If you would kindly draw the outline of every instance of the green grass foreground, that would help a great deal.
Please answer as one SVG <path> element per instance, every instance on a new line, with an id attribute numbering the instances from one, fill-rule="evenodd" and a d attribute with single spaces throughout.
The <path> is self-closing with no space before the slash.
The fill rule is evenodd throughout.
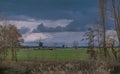
<path id="1" fill-rule="evenodd" d="M 87 59 L 88 55 L 86 52 L 86 49 L 75 49 L 69 48 L 71 49 L 64 49 L 50 50 L 40 50 L 26 49 L 27 50 L 22 49 L 17 52 L 17 55 L 18 61 L 35 60 L 82 60 Z M 10 56 L 9 57 L 10 59 Z"/>

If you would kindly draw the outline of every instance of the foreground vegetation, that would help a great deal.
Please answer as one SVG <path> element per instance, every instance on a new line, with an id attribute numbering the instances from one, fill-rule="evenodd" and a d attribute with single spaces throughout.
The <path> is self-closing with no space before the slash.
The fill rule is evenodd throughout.
<path id="1" fill-rule="evenodd" d="M 120 74 L 120 63 L 115 61 L 116 60 L 110 60 L 104 61 L 106 60 L 102 60 L 98 59 L 100 60 L 88 60 L 74 61 L 76 60 L 70 61 L 35 61 L 19 62 L 21 61 L 17 62 L 8 62 L 6 61 L 7 62 L 2 62 L 0 65 L 0 74 Z"/>

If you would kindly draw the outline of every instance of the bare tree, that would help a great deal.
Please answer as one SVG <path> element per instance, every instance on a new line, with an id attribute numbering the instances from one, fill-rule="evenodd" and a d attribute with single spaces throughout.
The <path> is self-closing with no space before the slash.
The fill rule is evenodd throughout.
<path id="1" fill-rule="evenodd" d="M 100 23 L 102 27 L 103 34 L 102 35 L 103 40 L 102 44 L 104 45 L 102 45 L 104 52 L 103 53 L 105 57 L 109 56 L 109 50 L 108 52 L 107 45 L 105 44 L 110 44 L 112 49 L 112 53 L 114 53 L 115 57 L 117 53 L 115 48 L 114 47 L 114 41 L 115 40 L 111 39 L 107 42 L 111 42 L 110 43 L 106 43 L 105 37 L 106 39 L 105 35 L 106 37 L 105 31 L 106 33 L 106 20 L 108 19 L 105 17 L 109 15 L 106 15 L 106 12 L 108 8 L 108 6 L 113 8 L 110 8 L 110 9 L 112 13 L 111 15 L 115 18 L 112 19 L 114 19 L 115 27 L 117 33 L 119 44 L 120 47 L 120 0 L 109 0 L 111 1 L 103 0 L 99 0 L 99 4 L 100 16 Z M 107 5 L 108 2 L 109 5 Z M 112 41 L 112 45 L 111 43 Z"/>
<path id="2" fill-rule="evenodd" d="M 9 25 L 8 28 L 8 33 L 7 33 L 9 38 L 8 39 L 8 44 L 9 42 L 8 46 L 10 47 L 12 54 L 12 59 L 13 61 L 17 61 L 17 49 L 20 47 L 21 43 L 22 41 L 23 43 L 22 37 L 17 28 L 13 25 Z"/>
<path id="3" fill-rule="evenodd" d="M 6 33 L 7 33 L 7 27 L 5 26 L 0 26 L 0 52 L 1 58 L 0 56 L 1 60 L 1 61 L 5 59 L 7 55 L 7 47 L 8 49 L 7 43 L 8 45 L 7 40 L 8 38 L 6 37 L 8 37 Z"/>
<path id="4" fill-rule="evenodd" d="M 107 47 L 110 48 L 111 48 L 112 52 L 113 56 L 114 54 L 115 59 L 117 59 L 117 53 L 114 48 L 115 44 L 115 42 L 116 42 L 114 38 L 107 37 L 106 42 Z"/>
<path id="5" fill-rule="evenodd" d="M 108 2 L 111 2 L 111 6 L 112 6 L 111 10 L 114 21 L 115 27 L 116 30 L 119 43 L 119 48 L 120 46 L 120 0 L 112 0 Z M 109 41 L 111 44 L 112 52 L 116 59 L 117 59 L 117 53 L 118 53 L 116 49 L 114 47 L 114 42 L 116 42 L 112 39 Z M 113 43 L 111 43 L 111 42 L 112 42 Z"/>
<path id="6" fill-rule="evenodd" d="M 102 36 L 101 34 L 102 38 L 102 42 L 103 46 L 102 44 L 103 51 L 100 52 L 104 52 L 103 53 L 106 59 L 109 55 L 106 45 L 106 39 L 105 41 L 106 37 L 106 4 L 107 6 L 106 2 L 108 1 L 104 0 L 99 0 L 99 4 L 100 16 L 100 23 L 102 30 Z"/>
<path id="7" fill-rule="evenodd" d="M 4 60 L 7 55 L 8 48 L 9 49 L 11 49 L 12 56 L 12 60 L 17 61 L 17 53 L 16 52 L 19 47 L 20 47 L 21 43 L 23 40 L 21 34 L 20 34 L 18 29 L 13 25 L 1 25 L 0 28 L 0 50 L 1 60 Z"/>
<path id="8" fill-rule="evenodd" d="M 120 0 L 110 0 L 112 1 L 112 5 L 113 11 L 114 21 L 117 33 L 119 42 L 119 46 L 120 44 Z"/>

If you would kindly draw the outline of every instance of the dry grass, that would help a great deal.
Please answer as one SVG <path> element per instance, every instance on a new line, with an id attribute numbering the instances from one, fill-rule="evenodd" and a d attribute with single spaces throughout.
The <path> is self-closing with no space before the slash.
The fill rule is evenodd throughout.
<path id="1" fill-rule="evenodd" d="M 95 61 L 47 61 L 33 62 L 35 61 L 31 62 L 33 61 L 29 62 L 4 62 L 0 64 L 0 74 L 118 74 L 120 73 L 119 71 L 120 69 L 120 63 L 115 62 L 117 63 L 115 64 L 114 62 L 114 64 L 111 62 L 107 63 L 109 62 L 102 60 L 99 60 Z M 118 73 L 117 72 L 118 70 Z"/>

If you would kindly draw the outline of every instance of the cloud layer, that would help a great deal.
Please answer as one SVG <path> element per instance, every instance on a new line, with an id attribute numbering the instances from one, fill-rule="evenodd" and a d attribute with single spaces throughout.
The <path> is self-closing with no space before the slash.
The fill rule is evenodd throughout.
<path id="1" fill-rule="evenodd" d="M 74 21 L 68 23 L 68 24 L 64 26 L 57 25 L 59 26 L 53 27 L 49 27 L 44 25 L 44 23 L 41 23 L 41 24 L 37 26 L 37 28 L 33 30 L 34 33 L 45 32 L 76 32 L 85 31 L 86 29 L 84 28 L 87 28 L 87 25 L 82 23 L 78 20 L 74 20 Z M 62 23 L 60 24 L 62 25 Z"/>
<path id="2" fill-rule="evenodd" d="M 19 0 L 21 1 L 15 0 L 2 0 L 4 1 L 0 1 L 0 7 L 1 11 L 8 15 L 12 16 L 19 15 L 23 15 L 31 17 L 38 19 L 55 19 L 53 20 L 60 19 L 78 19 L 78 16 L 81 16 L 81 13 L 83 16 L 83 14 L 87 15 L 86 14 L 88 15 L 90 13 L 94 14 L 92 9 L 94 8 L 98 8 L 96 7 L 97 5 L 97 0 L 91 0 L 93 1 L 89 0 Z"/>
<path id="3" fill-rule="evenodd" d="M 37 33 L 26 33 L 28 34 L 23 34 L 23 38 L 25 42 L 39 42 L 37 41 L 42 40 L 50 38 L 50 34 Z"/>

